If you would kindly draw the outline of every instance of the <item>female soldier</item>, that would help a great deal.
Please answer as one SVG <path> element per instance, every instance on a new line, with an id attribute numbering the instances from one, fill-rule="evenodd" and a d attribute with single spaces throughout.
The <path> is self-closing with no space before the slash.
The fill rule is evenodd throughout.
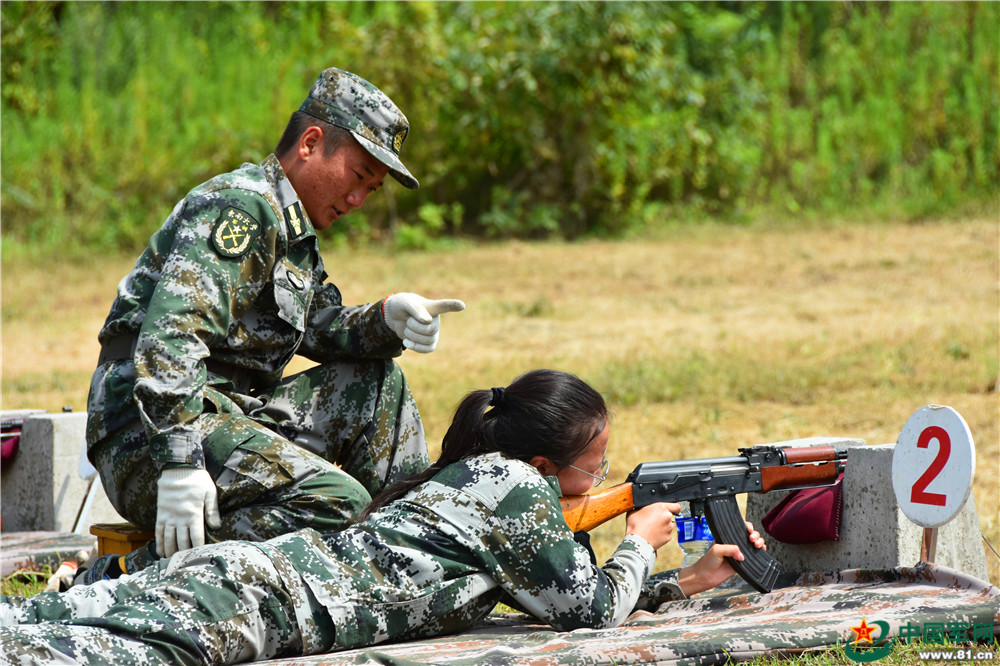
<path id="1" fill-rule="evenodd" d="M 3 652 L 17 663 L 231 663 L 368 646 L 385 641 L 434 636 L 467 629 L 486 616 L 499 600 L 507 602 L 562 630 L 615 627 L 633 611 L 653 567 L 656 549 L 673 538 L 675 504 L 654 504 L 629 514 L 625 538 L 602 568 L 592 565 L 588 551 L 575 541 L 560 512 L 559 495 L 584 493 L 607 473 L 608 415 L 602 396 L 578 378 L 558 371 L 538 370 L 524 374 L 507 387 L 471 392 L 460 404 L 444 438 L 440 458 L 424 472 L 392 486 L 377 497 L 358 524 L 338 533 L 322 535 L 308 528 L 261 543 L 227 542 L 187 550 L 133 575 L 27 599 L 7 598 L 0 609 L 21 627 L 2 630 Z M 743 558 L 736 546 L 716 545 L 694 566 L 662 576 L 653 592 L 659 602 L 709 589 L 734 573 L 723 557 Z M 761 548 L 764 540 L 748 525 L 751 541 Z"/>

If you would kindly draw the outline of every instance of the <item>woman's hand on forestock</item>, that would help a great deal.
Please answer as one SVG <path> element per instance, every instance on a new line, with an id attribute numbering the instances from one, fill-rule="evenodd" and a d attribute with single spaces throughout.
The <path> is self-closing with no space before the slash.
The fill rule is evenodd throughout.
<path id="1" fill-rule="evenodd" d="M 674 516 L 681 511 L 681 507 L 678 503 L 664 502 L 657 502 L 628 513 L 626 519 L 626 535 L 634 534 L 643 538 L 656 550 L 673 539 L 676 531 Z"/>
<path id="2" fill-rule="evenodd" d="M 729 557 L 741 561 L 745 558 L 737 545 L 715 543 L 695 564 L 680 571 L 678 583 L 687 596 L 713 588 L 733 576 L 736 572 L 725 558 Z M 750 522 L 746 522 L 749 541 L 757 548 L 767 549 L 763 538 Z"/>

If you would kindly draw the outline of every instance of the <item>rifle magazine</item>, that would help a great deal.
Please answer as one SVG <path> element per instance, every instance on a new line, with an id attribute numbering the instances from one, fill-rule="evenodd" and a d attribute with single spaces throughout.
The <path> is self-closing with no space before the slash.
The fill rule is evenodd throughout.
<path id="1" fill-rule="evenodd" d="M 736 572 L 747 582 L 761 593 L 769 593 L 773 587 L 780 571 L 780 564 L 766 552 L 753 546 L 749 541 L 745 520 L 739 510 L 735 497 L 731 496 L 720 496 L 706 499 L 705 512 L 714 538 L 717 542 L 738 545 L 745 558 L 742 562 L 727 557 L 727 560 Z"/>

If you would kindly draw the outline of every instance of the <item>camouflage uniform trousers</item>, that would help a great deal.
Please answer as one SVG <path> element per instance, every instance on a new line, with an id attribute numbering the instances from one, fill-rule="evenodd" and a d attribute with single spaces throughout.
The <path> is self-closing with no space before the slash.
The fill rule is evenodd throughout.
<path id="1" fill-rule="evenodd" d="M 77 586 L 64 593 L 48 592 L 28 598 L 0 597 L 0 615 L 19 624 L 0 628 L 0 664 L 83 664 L 127 666 L 174 664 L 226 664 L 331 651 L 336 633 L 329 617 L 281 552 L 258 544 L 234 541 L 187 550 L 160 561 L 138 573 L 85 586 Z"/>
<path id="2" fill-rule="evenodd" d="M 226 393 L 206 387 L 206 395 L 213 408 L 199 417 L 199 425 L 206 434 L 202 444 L 208 471 L 216 481 L 222 529 L 205 531 L 208 543 L 240 538 L 258 542 L 308 526 L 320 532 L 338 531 L 350 524 L 383 486 L 425 469 L 429 462 L 420 416 L 401 369 L 393 361 L 371 360 L 351 363 L 338 362 L 315 367 L 284 380 L 275 390 L 255 397 L 262 404 L 247 415 Z M 156 492 L 160 466 L 152 461 L 146 435 L 138 419 L 92 447 L 90 456 L 99 471 L 108 496 L 117 511 L 135 525 L 153 530 L 156 519 Z M 125 556 L 127 572 L 139 571 L 156 559 L 154 543 Z"/>

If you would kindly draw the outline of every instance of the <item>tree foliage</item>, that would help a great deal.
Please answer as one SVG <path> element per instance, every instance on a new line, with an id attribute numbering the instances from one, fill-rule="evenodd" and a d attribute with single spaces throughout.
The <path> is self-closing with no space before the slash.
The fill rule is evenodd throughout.
<path id="1" fill-rule="evenodd" d="M 423 185 L 416 194 L 388 187 L 385 194 L 345 220 L 342 237 L 391 237 L 402 246 L 418 247 L 455 233 L 483 237 L 613 236 L 641 232 L 673 219 L 738 218 L 764 213 L 819 214 L 872 210 L 913 218 L 942 214 L 973 201 L 995 198 L 1000 160 L 997 83 L 999 6 L 992 3 L 805 3 L 485 2 L 277 3 L 6 2 L 2 3 L 2 214 L 5 239 L 27 244 L 78 243 L 92 248 L 141 245 L 185 191 L 217 173 L 261 158 L 273 148 L 288 118 L 320 70 L 331 64 L 356 72 L 380 86 L 405 110 L 413 126 L 403 156 Z"/>

